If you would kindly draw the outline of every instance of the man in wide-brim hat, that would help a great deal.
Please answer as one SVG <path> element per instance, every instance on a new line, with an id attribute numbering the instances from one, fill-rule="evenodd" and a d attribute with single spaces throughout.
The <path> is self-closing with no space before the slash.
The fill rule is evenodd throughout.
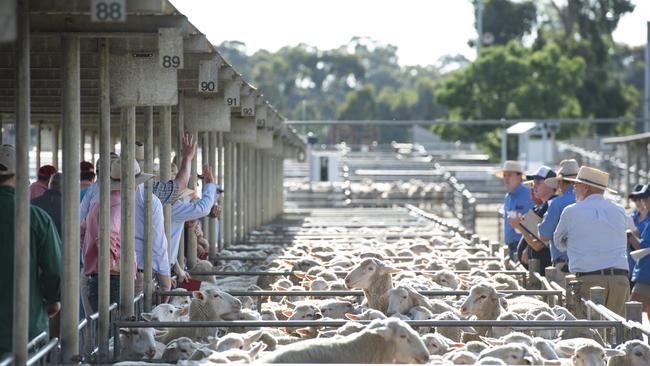
<path id="1" fill-rule="evenodd" d="M 568 267 L 568 256 L 566 251 L 561 250 L 553 243 L 553 234 L 559 221 L 564 208 L 576 202 L 574 190 L 574 182 L 567 180 L 577 176 L 579 169 L 578 162 L 574 159 L 561 160 L 557 176 L 546 179 L 544 184 L 557 190 L 557 196 L 549 201 L 548 208 L 542 220 L 538 226 L 541 241 L 550 249 L 552 265 L 556 268 L 556 274 L 554 280 L 564 287 L 565 277 L 569 272 Z"/>
<path id="2" fill-rule="evenodd" d="M 509 253 L 510 259 L 515 260 L 518 244 L 521 238 L 521 234 L 516 231 L 510 223 L 508 219 L 509 216 L 522 215 L 534 207 L 531 194 L 531 189 L 523 184 L 523 178 L 524 170 L 522 164 L 516 161 L 507 160 L 501 169 L 497 170 L 494 174 L 501 179 L 507 191 L 504 200 L 504 213 L 503 230 L 504 242 L 509 248 Z"/>
<path id="3" fill-rule="evenodd" d="M 614 191 L 608 187 L 609 173 L 590 167 L 582 166 L 575 178 L 564 178 L 575 183 L 575 191 L 577 202 L 565 208 L 560 217 L 559 222 L 553 236 L 554 242 L 560 250 L 567 250 L 570 272 L 575 274 L 578 280 L 582 283 L 580 287 L 580 297 L 589 298 L 589 289 L 595 286 L 604 287 L 606 296 L 605 306 L 623 317 L 625 305 L 629 295 L 627 252 L 627 218 L 623 207 L 604 198 L 604 191 Z"/>

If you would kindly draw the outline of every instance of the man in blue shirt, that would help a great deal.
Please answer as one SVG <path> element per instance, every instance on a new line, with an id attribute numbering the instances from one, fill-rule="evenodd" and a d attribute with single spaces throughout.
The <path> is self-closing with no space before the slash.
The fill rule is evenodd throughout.
<path id="1" fill-rule="evenodd" d="M 556 267 L 556 276 L 554 281 L 564 287 L 565 278 L 569 271 L 568 262 L 569 259 L 566 250 L 560 250 L 555 244 L 553 240 L 553 235 L 560 219 L 561 214 L 566 207 L 576 202 L 574 190 L 574 183 L 565 178 L 571 179 L 576 177 L 579 170 L 579 166 L 575 158 L 561 161 L 557 177 L 547 179 L 545 182 L 550 186 L 559 189 L 559 195 L 550 201 L 548 209 L 542 221 L 538 226 L 540 238 L 550 249 L 551 253 L 551 260 L 554 267 Z"/>
<path id="2" fill-rule="evenodd" d="M 504 243 L 508 246 L 510 259 L 514 261 L 516 259 L 517 247 L 522 235 L 514 230 L 507 217 L 521 214 L 521 216 L 534 207 L 530 189 L 523 184 L 523 168 L 519 162 L 515 161 L 505 161 L 503 168 L 495 172 L 496 176 L 502 179 L 504 185 L 507 191 L 504 200 L 504 218 L 503 227 Z"/>

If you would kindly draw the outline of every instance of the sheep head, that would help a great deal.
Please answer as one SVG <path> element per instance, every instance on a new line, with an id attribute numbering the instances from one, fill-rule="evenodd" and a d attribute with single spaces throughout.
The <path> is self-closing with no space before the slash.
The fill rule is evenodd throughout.
<path id="1" fill-rule="evenodd" d="M 389 318 L 385 319 L 372 321 L 368 326 L 365 331 L 366 332 L 380 336 L 394 348 L 394 358 L 391 363 L 426 363 L 429 359 L 429 353 L 421 338 L 408 324 L 401 320 L 394 318 Z"/>
<path id="2" fill-rule="evenodd" d="M 400 272 L 402 270 L 391 267 L 379 260 L 374 258 L 366 258 L 345 277 L 345 283 L 348 288 L 358 288 L 365 289 L 371 287 L 374 277 L 377 275 L 387 274 Z"/>
<path id="3" fill-rule="evenodd" d="M 413 306 L 421 306 L 429 309 L 430 306 L 426 297 L 420 294 L 410 287 L 406 286 L 399 286 L 388 291 L 388 306 L 387 313 L 388 315 L 397 314 L 406 314 Z"/>
<path id="4" fill-rule="evenodd" d="M 472 286 L 469 294 L 461 306 L 461 315 L 466 316 L 476 315 L 483 312 L 488 308 L 495 308 L 500 306 L 499 299 L 504 296 L 497 293 L 496 289 L 491 285 L 483 283 Z"/>
<path id="5" fill-rule="evenodd" d="M 242 304 L 240 300 L 225 292 L 214 289 L 209 289 L 201 291 L 194 291 L 193 294 L 194 297 L 190 306 L 190 318 L 193 318 L 195 311 L 200 311 L 217 317 L 221 317 L 224 315 L 239 312 L 242 308 Z"/>
<path id="6" fill-rule="evenodd" d="M 152 328 L 137 328 L 125 329 L 120 329 L 121 358 L 131 360 L 138 360 L 144 358 L 153 358 L 156 353 L 155 330 Z"/>

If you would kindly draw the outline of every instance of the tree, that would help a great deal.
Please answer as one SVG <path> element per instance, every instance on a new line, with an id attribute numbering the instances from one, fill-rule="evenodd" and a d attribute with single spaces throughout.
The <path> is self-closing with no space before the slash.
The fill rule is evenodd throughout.
<path id="1" fill-rule="evenodd" d="M 495 45 L 504 45 L 513 40 L 521 41 L 525 35 L 530 34 L 536 22 L 537 14 L 535 3 L 529 0 L 527 1 L 516 2 L 508 0 L 482 0 L 484 5 L 483 16 L 483 36 L 484 46 Z"/>
<path id="2" fill-rule="evenodd" d="M 556 44 L 548 44 L 540 50 L 533 50 L 525 47 L 514 40 L 506 45 L 486 48 L 478 60 L 468 67 L 451 74 L 436 91 L 435 98 L 449 110 L 449 119 L 480 119 L 577 117 L 581 115 L 581 106 L 575 95 L 584 78 L 585 62 L 579 57 L 570 58 L 564 55 Z M 495 146 L 485 146 L 486 141 L 490 141 L 489 136 L 494 136 L 495 126 L 480 126 L 469 128 L 457 124 L 433 127 L 445 139 L 471 141 L 482 141 L 483 145 L 496 155 Z"/>

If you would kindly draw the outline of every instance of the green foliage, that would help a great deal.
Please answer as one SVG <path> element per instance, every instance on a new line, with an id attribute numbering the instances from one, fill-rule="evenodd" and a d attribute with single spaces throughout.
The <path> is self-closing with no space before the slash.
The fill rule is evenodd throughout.
<path id="1" fill-rule="evenodd" d="M 513 40 L 521 41 L 525 35 L 530 34 L 536 22 L 537 14 L 535 3 L 532 1 L 514 2 L 507 0 L 482 0 L 484 4 L 483 17 L 483 26 L 484 42 L 488 45 L 503 45 Z"/>
<path id="2" fill-rule="evenodd" d="M 562 125 L 559 134 L 561 138 L 599 133 L 628 133 L 636 127 L 630 122 L 613 125 L 590 125 L 589 119 L 597 117 L 632 117 L 641 115 L 644 57 L 642 48 L 616 45 L 611 37 L 621 17 L 635 8 L 631 0 L 482 0 L 484 5 L 483 20 L 484 41 L 480 56 L 473 63 L 461 56 L 449 55 L 440 59 L 437 66 L 399 66 L 396 47 L 361 37 L 354 37 L 346 45 L 326 51 L 304 44 L 284 47 L 275 52 L 261 50 L 247 57 L 245 44 L 237 41 L 224 42 L 218 48 L 222 55 L 248 80 L 258 87 L 280 112 L 289 119 L 390 120 L 429 120 L 504 119 L 585 118 L 581 125 Z M 408 139 L 408 128 L 384 126 L 374 128 L 355 126 L 309 128 L 320 135 L 320 142 L 346 141 L 350 143 L 388 142 Z M 494 156 L 498 156 L 502 126 L 467 126 L 452 124 L 432 128 L 446 140 L 475 141 Z"/>

